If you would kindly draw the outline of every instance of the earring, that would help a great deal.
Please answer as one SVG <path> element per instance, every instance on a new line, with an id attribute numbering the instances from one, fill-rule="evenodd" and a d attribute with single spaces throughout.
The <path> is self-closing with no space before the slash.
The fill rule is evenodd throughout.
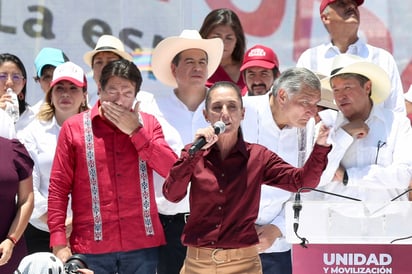
<path id="1" fill-rule="evenodd" d="M 25 98 L 23 93 L 21 91 L 18 95 L 19 100 L 21 101 L 25 100 L 23 99 Z"/>

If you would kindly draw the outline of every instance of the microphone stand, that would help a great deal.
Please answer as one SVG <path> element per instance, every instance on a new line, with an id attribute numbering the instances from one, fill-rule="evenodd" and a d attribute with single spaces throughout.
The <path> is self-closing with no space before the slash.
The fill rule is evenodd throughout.
<path id="1" fill-rule="evenodd" d="M 295 201 L 293 205 L 293 209 L 295 213 L 295 217 L 296 221 L 293 226 L 294 232 L 297 238 L 299 238 L 302 242 L 299 244 L 306 249 L 309 242 L 305 237 L 301 237 L 298 233 L 298 229 L 299 223 L 298 224 L 299 213 L 302 208 L 302 205 L 300 199 L 300 193 L 305 190 L 308 190 L 323 193 L 329 195 L 336 196 L 342 198 L 351 200 L 356 201 L 362 201 L 359 199 L 355 198 L 335 193 L 325 191 L 314 188 L 308 187 L 301 187 L 295 195 Z M 398 199 L 404 195 L 412 191 L 412 188 L 409 188 L 397 196 L 391 199 L 390 202 L 392 202 Z M 392 244 L 398 241 L 406 240 L 412 238 L 412 235 L 395 239 L 390 242 Z"/>
<path id="2" fill-rule="evenodd" d="M 400 241 L 410 239 L 412 238 L 412 234 L 411 236 L 404 237 L 393 239 L 390 243 L 392 244 L 398 241 Z M 394 201 L 407 193 L 411 192 L 412 190 L 412 188 L 408 188 L 407 190 L 397 196 L 390 200 L 392 201 L 390 202 Z"/>
<path id="3" fill-rule="evenodd" d="M 342 198 L 351 200 L 356 201 L 362 201 L 359 199 L 355 198 L 335 193 L 325 191 L 314 188 L 308 187 L 301 187 L 295 195 L 295 201 L 293 205 L 293 206 L 295 221 L 293 225 L 294 232 L 297 238 L 301 240 L 301 241 L 300 245 L 304 248 L 305 248 L 309 247 L 306 245 L 310 242 L 304 237 L 302 237 L 298 234 L 299 220 L 299 215 L 300 211 L 302 208 L 302 206 L 300 198 L 300 193 L 305 190 L 308 190 L 323 193 L 329 195 L 336 196 Z"/>

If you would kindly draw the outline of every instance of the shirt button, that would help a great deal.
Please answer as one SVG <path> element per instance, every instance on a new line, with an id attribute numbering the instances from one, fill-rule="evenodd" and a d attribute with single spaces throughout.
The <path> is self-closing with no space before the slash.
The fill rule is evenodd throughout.
<path id="1" fill-rule="evenodd" d="M 224 177 L 226 175 L 223 173 L 222 172 L 221 177 Z"/>
<path id="2" fill-rule="evenodd" d="M 216 243 L 213 241 L 209 243 L 212 245 L 214 245 Z"/>
<path id="3" fill-rule="evenodd" d="M 216 224 L 216 228 L 220 227 L 219 226 L 219 224 Z"/>
<path id="4" fill-rule="evenodd" d="M 218 191 L 221 193 L 223 193 L 223 190 L 221 189 Z"/>
<path id="5" fill-rule="evenodd" d="M 222 210 L 222 207 L 220 206 L 218 206 L 218 210 Z"/>

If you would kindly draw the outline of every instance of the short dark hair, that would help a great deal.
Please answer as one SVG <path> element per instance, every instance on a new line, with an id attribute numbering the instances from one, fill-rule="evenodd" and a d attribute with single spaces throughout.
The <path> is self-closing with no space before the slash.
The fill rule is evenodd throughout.
<path id="1" fill-rule="evenodd" d="M 335 76 L 332 76 L 330 80 L 331 80 L 336 77 L 340 77 L 345 79 L 350 78 L 354 78 L 358 80 L 362 87 L 366 82 L 370 81 L 370 79 L 363 75 L 355 73 L 343 73 Z"/>
<path id="2" fill-rule="evenodd" d="M 99 81 L 102 89 L 106 89 L 105 88 L 110 78 L 115 76 L 120 77 L 135 83 L 136 85 L 136 94 L 140 89 L 142 82 L 142 76 L 140 71 L 134 63 L 130 61 L 123 59 L 111 61 L 103 68 L 100 79 Z"/>

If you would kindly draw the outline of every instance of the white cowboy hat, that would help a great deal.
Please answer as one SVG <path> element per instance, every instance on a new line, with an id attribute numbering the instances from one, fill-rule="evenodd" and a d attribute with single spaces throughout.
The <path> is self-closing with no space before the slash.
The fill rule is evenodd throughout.
<path id="1" fill-rule="evenodd" d="M 92 62 L 93 56 L 99 52 L 109 51 L 114 53 L 118 55 L 122 58 L 131 61 L 133 61 L 133 57 L 128 53 L 124 50 L 124 45 L 121 40 L 111 35 L 102 35 L 98 40 L 94 50 L 88 52 L 84 54 L 83 59 L 85 63 L 91 67 L 92 66 Z"/>
<path id="2" fill-rule="evenodd" d="M 152 52 L 152 59 L 151 64 L 154 75 L 163 83 L 173 87 L 177 87 L 176 79 L 172 73 L 171 64 L 174 57 L 181 52 L 188 49 L 200 49 L 206 51 L 208 58 L 208 78 L 213 74 L 219 65 L 223 54 L 223 42 L 220 38 L 202 39 L 202 38 L 197 30 L 183 30 L 180 36 L 174 36 L 166 38 L 159 43 Z"/>
<path id="3" fill-rule="evenodd" d="M 381 103 L 387 98 L 390 93 L 391 89 L 391 83 L 388 75 L 382 68 L 375 64 L 361 57 L 349 54 L 340 54 L 334 58 L 333 62 L 330 76 L 321 80 L 322 87 L 327 89 L 332 90 L 330 83 L 330 79 L 338 75 L 343 74 L 349 73 L 361 75 L 369 79 L 372 83 L 371 98 L 375 104 Z"/>
<path id="4" fill-rule="evenodd" d="M 333 92 L 329 89 L 328 89 L 323 86 L 321 86 L 321 100 L 316 104 L 319 106 L 330 109 L 337 110 L 338 110 L 338 108 L 334 100 Z M 315 73 L 318 77 L 321 80 L 327 77 L 326 75 L 319 73 Z"/>

